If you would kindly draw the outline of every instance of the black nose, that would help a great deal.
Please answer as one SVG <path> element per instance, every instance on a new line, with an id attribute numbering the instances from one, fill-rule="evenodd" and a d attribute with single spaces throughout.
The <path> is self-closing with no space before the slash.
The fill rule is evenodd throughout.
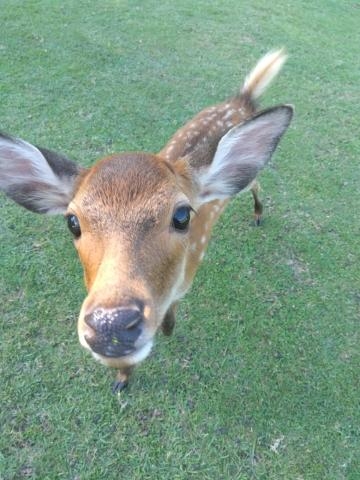
<path id="1" fill-rule="evenodd" d="M 143 308 L 136 306 L 123 308 L 109 309 L 99 308 L 85 316 L 85 322 L 92 329 L 94 333 L 90 335 L 85 335 L 85 339 L 94 352 L 109 357 L 119 357 L 131 354 L 135 349 L 135 343 L 142 331 L 143 325 Z"/>

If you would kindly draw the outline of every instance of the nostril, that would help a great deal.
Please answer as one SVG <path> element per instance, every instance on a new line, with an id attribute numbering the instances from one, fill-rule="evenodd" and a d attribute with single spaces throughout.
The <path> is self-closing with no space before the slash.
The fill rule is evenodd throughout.
<path id="1" fill-rule="evenodd" d="M 141 314 L 138 310 L 133 310 L 127 309 L 123 311 L 122 310 L 121 316 L 123 317 L 122 320 L 123 325 L 126 330 L 130 330 L 136 328 L 142 322 L 142 318 L 143 318 Z"/>

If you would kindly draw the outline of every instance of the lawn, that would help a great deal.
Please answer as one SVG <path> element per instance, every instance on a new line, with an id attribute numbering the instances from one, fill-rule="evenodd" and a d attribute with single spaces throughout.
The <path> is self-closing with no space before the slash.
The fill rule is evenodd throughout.
<path id="1" fill-rule="evenodd" d="M 191 291 L 182 302 L 174 335 L 168 339 L 159 334 L 153 353 L 137 370 L 129 389 L 116 396 L 110 392 L 114 373 L 98 364 L 77 344 L 76 319 L 85 294 L 82 271 L 63 218 L 33 215 L 0 196 L 0 356 L 0 480 L 36 479 L 103 480 L 204 480 L 356 480 L 360 478 L 360 250 L 359 87 L 360 3 L 348 0 L 290 1 L 140 1 L 2 0 L 0 11 L 0 129 L 64 153 L 86 166 L 110 152 L 129 150 L 158 151 L 182 123 L 206 106 L 234 94 L 248 71 L 267 50 L 285 45 L 290 55 L 282 73 L 261 100 L 264 107 L 282 103 L 294 103 L 297 115 L 268 169 L 261 176 L 265 209 L 263 226 L 253 227 L 251 195 L 244 195 L 232 201 L 214 231 L 212 242 Z"/>

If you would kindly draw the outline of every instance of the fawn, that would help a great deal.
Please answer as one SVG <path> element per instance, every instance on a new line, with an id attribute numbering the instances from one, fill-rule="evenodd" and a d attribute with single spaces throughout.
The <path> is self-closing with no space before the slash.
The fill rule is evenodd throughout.
<path id="1" fill-rule="evenodd" d="M 176 304 L 189 288 L 204 254 L 213 226 L 231 197 L 242 191 L 251 190 L 254 198 L 255 220 L 259 223 L 262 207 L 258 195 L 257 173 L 266 165 L 292 119 L 292 106 L 282 105 L 257 112 L 255 102 L 280 70 L 287 56 L 281 49 L 264 56 L 247 77 L 239 93 L 227 101 L 205 109 L 180 128 L 159 153 L 127 153 L 115 154 L 102 159 L 90 168 L 82 168 L 62 155 L 4 134 L 0 135 L 0 188 L 17 203 L 34 212 L 52 214 L 64 213 L 84 270 L 84 277 L 88 294 L 82 305 L 78 321 L 79 342 L 104 364 L 118 370 L 114 391 L 120 391 L 125 387 L 134 366 L 147 357 L 152 347 L 155 334 L 160 327 L 167 336 L 174 330 Z"/>

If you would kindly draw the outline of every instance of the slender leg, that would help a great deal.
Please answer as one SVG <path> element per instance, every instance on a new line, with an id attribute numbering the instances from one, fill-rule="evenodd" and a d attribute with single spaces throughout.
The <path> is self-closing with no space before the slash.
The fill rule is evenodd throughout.
<path id="1" fill-rule="evenodd" d="M 126 388 L 128 384 L 129 378 L 134 368 L 133 366 L 129 366 L 118 370 L 118 372 L 115 380 L 112 387 L 112 390 L 114 394 L 120 392 Z"/>
<path id="2" fill-rule="evenodd" d="M 256 180 L 252 183 L 251 190 L 254 201 L 254 210 L 255 226 L 259 226 L 261 222 L 261 218 L 263 211 L 263 206 L 260 200 L 259 201 L 258 193 L 260 190 L 260 186 L 257 180 Z"/>
<path id="3" fill-rule="evenodd" d="M 169 336 L 173 333 L 174 325 L 175 327 L 175 311 L 176 307 L 176 303 L 170 307 L 165 316 L 161 327 L 164 335 Z"/>

